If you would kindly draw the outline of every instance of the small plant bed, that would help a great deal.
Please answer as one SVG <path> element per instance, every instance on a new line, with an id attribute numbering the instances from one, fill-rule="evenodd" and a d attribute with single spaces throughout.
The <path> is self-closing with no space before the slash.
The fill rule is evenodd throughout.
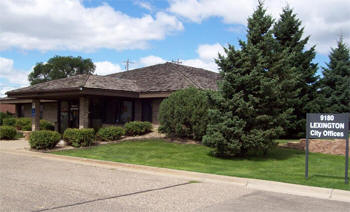
<path id="1" fill-rule="evenodd" d="M 314 153 L 310 153 L 310 176 L 309 180 L 305 180 L 304 175 L 305 152 L 291 149 L 277 148 L 264 157 L 256 157 L 225 159 L 214 157 L 210 155 L 211 148 L 202 145 L 186 144 L 180 144 L 166 141 L 162 139 L 150 139 L 141 141 L 128 141 L 117 143 L 97 146 L 90 148 L 67 150 L 52 153 L 54 154 L 72 156 L 111 161 L 144 165 L 167 168 L 207 173 L 222 175 L 252 178 L 275 181 L 305 185 L 339 189 L 350 190 L 350 186 L 344 184 L 344 156 L 329 155 Z"/>

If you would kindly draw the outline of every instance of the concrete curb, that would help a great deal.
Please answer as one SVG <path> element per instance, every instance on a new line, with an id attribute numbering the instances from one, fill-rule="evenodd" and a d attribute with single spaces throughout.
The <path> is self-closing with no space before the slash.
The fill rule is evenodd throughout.
<path id="1" fill-rule="evenodd" d="M 162 168 L 140 165 L 131 164 L 116 162 L 106 161 L 76 157 L 59 155 L 50 154 L 38 152 L 33 152 L 24 150 L 20 151 L 16 150 L 0 150 L 0 152 L 37 157 L 58 161 L 64 161 L 79 164 L 112 169 L 123 170 L 141 173 L 152 174 L 175 177 L 190 180 L 205 182 L 226 183 L 245 187 L 249 189 L 274 192 L 308 197 L 345 202 L 350 202 L 350 191 L 326 188 L 308 186 L 286 183 L 271 181 L 255 179 L 235 177 L 218 175 L 187 171 Z"/>

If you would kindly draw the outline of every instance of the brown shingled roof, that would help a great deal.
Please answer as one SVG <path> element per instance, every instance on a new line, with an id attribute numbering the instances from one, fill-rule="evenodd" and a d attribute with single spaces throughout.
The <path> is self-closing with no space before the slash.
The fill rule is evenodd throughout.
<path id="1" fill-rule="evenodd" d="M 188 87 L 195 87 L 203 89 L 208 89 L 217 90 L 217 82 L 219 79 L 219 74 L 214 72 L 209 71 L 204 69 L 198 68 L 167 62 L 167 63 L 155 65 L 128 71 L 120 72 L 115 74 L 107 75 L 117 77 L 123 79 L 135 80 L 138 86 L 142 92 L 154 92 L 173 91 L 181 89 Z"/>
<path id="2" fill-rule="evenodd" d="M 61 91 L 75 91 L 84 88 L 105 89 L 110 90 L 136 92 L 138 93 L 145 92 L 164 92 L 173 91 L 189 87 L 195 87 L 203 89 L 208 89 L 217 90 L 217 81 L 219 78 L 219 74 L 202 69 L 167 62 L 167 63 L 155 65 L 109 75 L 105 76 L 89 75 L 84 74 L 37 84 L 35 85 L 10 91 L 6 94 L 39 93 Z"/>
<path id="3" fill-rule="evenodd" d="M 57 91 L 61 91 L 78 90 L 82 88 L 90 88 L 105 89 L 123 91 L 127 91 L 138 92 L 139 90 L 137 86 L 135 81 L 131 80 L 120 79 L 111 77 L 104 76 L 90 75 L 83 74 L 81 75 L 73 76 L 66 78 L 59 79 L 37 84 L 35 85 L 10 91 L 6 94 L 27 93 L 33 93 L 37 92 L 39 93 L 44 92 Z"/>

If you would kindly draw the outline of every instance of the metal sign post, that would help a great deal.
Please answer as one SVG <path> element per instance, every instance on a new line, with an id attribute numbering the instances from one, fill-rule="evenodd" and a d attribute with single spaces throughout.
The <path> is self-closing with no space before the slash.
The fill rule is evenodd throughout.
<path id="1" fill-rule="evenodd" d="M 349 135 L 346 140 L 346 152 L 345 161 L 346 159 L 345 166 L 345 184 L 348 184 L 349 182 L 348 174 L 349 158 Z"/>
<path id="2" fill-rule="evenodd" d="M 309 134 L 310 133 L 306 133 L 305 149 L 306 154 L 305 161 L 305 178 L 308 179 L 308 171 L 309 155 Z M 309 114 L 307 114 L 306 121 L 307 119 L 306 124 L 306 126 L 307 132 L 309 131 L 309 126 L 311 126 L 307 123 L 309 123 Z"/>
<path id="3" fill-rule="evenodd" d="M 345 164 L 345 182 L 347 185 L 349 180 L 348 177 L 349 143 L 349 113 L 337 114 L 330 114 L 312 113 L 308 113 L 306 119 L 306 143 L 305 149 L 306 153 L 305 164 L 305 178 L 308 179 L 309 147 L 309 138 L 326 139 L 346 139 Z"/>

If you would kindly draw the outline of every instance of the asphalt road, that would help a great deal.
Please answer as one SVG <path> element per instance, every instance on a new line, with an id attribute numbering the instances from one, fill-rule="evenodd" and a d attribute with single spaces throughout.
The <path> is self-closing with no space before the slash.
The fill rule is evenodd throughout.
<path id="1" fill-rule="evenodd" d="M 62 161 L 57 161 L 22 155 L 0 152 L 0 211 L 110 211 L 236 211 L 319 211 L 350 211 L 350 203 L 310 198 L 269 192 L 258 191 L 224 183 L 193 182 L 175 177 L 154 175 L 78 164 Z"/>

